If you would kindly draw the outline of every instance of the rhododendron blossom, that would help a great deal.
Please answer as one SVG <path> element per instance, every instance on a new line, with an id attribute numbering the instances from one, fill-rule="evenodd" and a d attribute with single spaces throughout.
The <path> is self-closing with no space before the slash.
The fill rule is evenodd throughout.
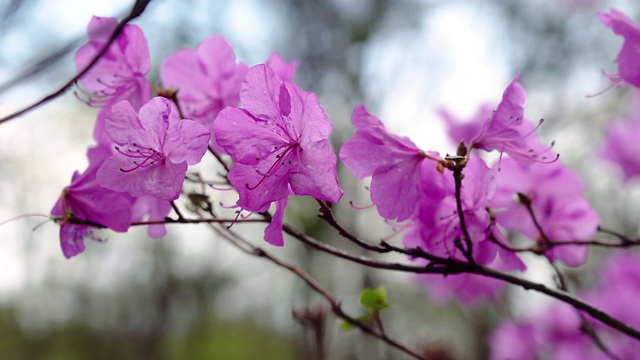
<path id="1" fill-rule="evenodd" d="M 517 360 L 542 359 L 589 359 L 606 360 L 614 358 L 619 359 L 637 359 L 640 352 L 640 343 L 635 339 L 620 334 L 609 327 L 595 321 L 589 317 L 584 316 L 599 338 L 613 356 L 606 355 L 585 331 L 577 309 L 565 303 L 555 302 L 536 310 L 528 315 L 514 321 L 506 321 L 496 328 L 490 338 L 492 359 L 502 360 L 507 358 Z M 619 252 L 611 255 L 603 261 L 595 287 L 579 296 L 629 325 L 636 328 L 640 327 L 640 317 L 637 310 L 637 300 L 640 295 L 640 259 L 635 252 Z M 514 351 L 514 343 L 518 343 L 518 351 Z"/>
<path id="2" fill-rule="evenodd" d="M 87 97 L 86 102 L 90 105 L 103 107 L 99 113 L 94 131 L 94 137 L 99 142 L 109 142 L 104 132 L 104 123 L 106 114 L 110 111 L 110 107 L 123 100 L 128 100 L 136 111 L 151 98 L 151 90 L 146 76 L 151 66 L 147 41 L 141 29 L 135 25 L 126 25 L 120 35 L 110 46 L 106 52 L 89 71 L 80 78 L 81 92 L 80 96 Z M 88 26 L 90 41 L 79 49 L 75 55 L 74 60 L 78 71 L 84 70 L 97 54 L 105 45 L 118 24 L 116 18 L 106 18 L 94 16 Z"/>
<path id="3" fill-rule="evenodd" d="M 139 221 L 157 221 L 164 220 L 171 211 L 172 209 L 171 203 L 169 200 L 159 199 L 149 195 L 145 195 L 135 199 L 131 209 L 132 215 L 132 221 L 136 222 Z M 152 238 L 160 238 L 167 234 L 166 225 L 159 223 L 161 224 L 155 224 L 147 225 L 147 234 Z"/>
<path id="4" fill-rule="evenodd" d="M 210 133 L 205 127 L 191 120 L 182 120 L 177 117 L 170 101 L 164 98 L 156 97 L 142 107 L 138 115 L 127 101 L 117 103 L 107 117 L 105 132 L 115 144 L 115 153 L 107 159 L 98 171 L 97 177 L 101 185 L 116 191 L 126 191 L 135 197 L 150 195 L 162 200 L 172 200 L 179 197 L 188 164 L 193 165 L 199 162 L 207 149 Z"/>
<path id="5" fill-rule="evenodd" d="M 91 232 L 96 227 L 89 224 L 70 223 L 70 218 L 87 222 L 122 232 L 127 231 L 131 223 L 131 206 L 133 199 L 125 193 L 117 192 L 106 188 L 99 185 L 96 179 L 96 172 L 110 153 L 108 149 L 101 147 L 95 147 L 88 151 L 89 167 L 81 174 L 75 171 L 70 185 L 64 189 L 61 195 L 51 212 L 53 216 L 60 217 L 60 239 L 62 251 L 65 257 L 69 258 L 83 252 L 85 248 L 83 238 L 92 237 Z"/>
<path id="6" fill-rule="evenodd" d="M 242 62 L 237 63 L 231 46 L 222 36 L 214 35 L 207 38 L 198 46 L 197 50 L 183 49 L 168 56 L 161 66 L 160 75 L 164 86 L 176 88 L 179 105 L 184 116 L 200 123 L 211 131 L 214 120 L 220 111 L 227 106 L 237 106 L 240 102 L 240 90 L 245 76 L 248 70 L 248 66 Z M 211 143 L 216 146 L 214 135 Z"/>
<path id="7" fill-rule="evenodd" d="M 518 74 L 504 91 L 502 99 L 491 117 L 487 119 L 476 136 L 471 140 L 472 148 L 481 149 L 487 151 L 497 150 L 501 153 L 506 153 L 515 158 L 527 162 L 537 161 L 546 162 L 553 162 L 558 156 L 550 151 L 551 147 L 543 147 L 539 145 L 535 126 L 528 120 L 524 118 L 524 107 L 526 100 L 526 96 L 523 86 L 519 83 L 520 75 Z"/>
<path id="8" fill-rule="evenodd" d="M 266 211 L 272 202 L 284 199 L 290 194 L 311 196 L 331 202 L 337 202 L 343 193 L 339 186 L 336 171 L 336 158 L 328 138 L 332 128 L 330 123 L 315 95 L 301 90 L 293 84 L 284 82 L 267 65 L 256 65 L 249 70 L 241 91 L 242 109 L 228 107 L 221 112 L 214 123 L 218 143 L 232 158 L 235 162 L 228 175 L 229 180 L 239 193 L 238 206 L 250 211 Z"/>
<path id="9" fill-rule="evenodd" d="M 605 136 L 605 143 L 600 150 L 600 156 L 606 160 L 616 164 L 622 171 L 624 180 L 628 181 L 640 175 L 640 158 L 638 155 L 640 152 L 640 142 L 637 140 L 640 135 L 640 93 L 635 92 L 631 98 L 630 119 L 620 119 L 610 122 L 606 125 Z"/>
<path id="10" fill-rule="evenodd" d="M 353 109 L 352 122 L 356 128 L 356 132 L 352 139 L 344 143 L 340 151 L 340 158 L 353 175 L 360 179 L 372 176 L 370 189 L 372 202 L 376 205 L 379 215 L 386 219 L 402 221 L 414 217 L 417 211 L 420 189 L 420 165 L 426 157 L 426 153 L 419 149 L 409 138 L 395 135 L 390 133 L 379 119 L 368 112 L 363 104 Z M 439 157 L 436 153 L 433 157 Z"/>
<path id="11" fill-rule="evenodd" d="M 453 115 L 447 110 L 443 108 L 438 110 L 438 114 L 442 119 L 444 121 L 447 128 L 447 132 L 451 140 L 457 143 L 462 141 L 469 146 L 474 138 L 479 135 L 484 125 L 492 116 L 492 109 L 487 103 L 478 108 L 476 112 L 467 122 L 459 119 Z"/>
<path id="12" fill-rule="evenodd" d="M 545 247 L 543 236 L 554 242 L 586 240 L 595 233 L 600 219 L 584 197 L 584 185 L 578 176 L 568 169 L 560 161 L 549 164 L 537 163 L 527 166 L 510 158 L 504 158 L 500 164 L 501 170 L 497 178 L 497 191 L 491 203 L 498 224 L 509 230 L 517 230 L 529 238 L 543 242 L 539 245 Z M 585 261 L 588 247 L 579 245 L 553 246 L 544 253 L 552 260 L 559 260 L 568 265 L 579 265 Z M 530 206 L 544 234 L 541 234 L 526 206 L 522 201 L 530 202 Z"/>
<path id="13" fill-rule="evenodd" d="M 640 27 L 633 22 L 627 15 L 615 9 L 611 9 L 609 13 L 599 13 L 598 16 L 605 26 L 611 29 L 614 33 L 623 37 L 624 41 L 623 45 L 616 59 L 618 66 L 618 74 L 608 75 L 614 84 L 624 82 L 632 85 L 636 87 L 640 87 L 640 66 L 637 60 L 640 56 Z"/>
<path id="14" fill-rule="evenodd" d="M 463 259 L 460 249 L 456 246 L 456 242 L 464 243 L 465 235 L 460 225 L 460 218 L 457 210 L 454 179 L 450 171 L 440 172 L 433 163 L 426 162 L 421 165 L 422 176 L 419 213 L 416 219 L 419 227 L 417 236 L 409 234 L 405 237 L 405 246 L 412 248 L 419 247 L 431 253 L 442 256 Z M 473 244 L 473 256 L 476 261 L 485 264 L 493 262 L 498 250 L 494 247 L 479 247 L 479 243 L 488 241 L 491 234 L 490 227 L 490 215 L 486 208 L 495 190 L 495 172 L 487 167 L 483 160 L 479 158 L 471 158 L 464 169 L 464 179 L 461 190 L 461 199 L 466 225 L 470 239 Z"/>
<path id="15" fill-rule="evenodd" d="M 273 52 L 269 57 L 266 64 L 273 70 L 275 74 L 279 76 L 284 82 L 293 82 L 297 69 L 299 65 L 299 61 L 295 60 L 296 61 L 286 62 L 277 52 Z"/>

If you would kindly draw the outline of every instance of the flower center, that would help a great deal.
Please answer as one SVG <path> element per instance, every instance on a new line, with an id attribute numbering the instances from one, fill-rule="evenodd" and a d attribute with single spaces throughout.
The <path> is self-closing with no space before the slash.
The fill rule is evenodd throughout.
<path id="1" fill-rule="evenodd" d="M 155 165 L 159 163 L 164 164 L 165 160 L 165 156 L 163 153 L 159 152 L 154 149 L 148 147 L 144 147 L 134 143 L 125 150 L 121 149 L 119 146 L 115 146 L 116 151 L 121 154 L 129 158 L 135 159 L 131 162 L 135 165 L 130 169 L 120 168 L 119 170 L 123 172 L 131 172 L 140 168 L 144 168 L 149 167 Z"/>
<path id="2" fill-rule="evenodd" d="M 294 142 L 282 147 L 275 146 L 274 149 L 276 151 L 284 149 L 284 150 L 275 156 L 276 159 L 267 171 L 263 173 L 259 169 L 255 169 L 257 173 L 262 176 L 262 177 L 255 186 L 250 186 L 248 183 L 244 185 L 250 190 L 254 190 L 260 186 L 266 179 L 268 177 L 273 175 L 278 169 L 278 165 L 283 166 L 290 165 L 292 161 L 288 161 L 284 158 L 289 154 L 295 149 L 299 147 L 298 142 Z"/>

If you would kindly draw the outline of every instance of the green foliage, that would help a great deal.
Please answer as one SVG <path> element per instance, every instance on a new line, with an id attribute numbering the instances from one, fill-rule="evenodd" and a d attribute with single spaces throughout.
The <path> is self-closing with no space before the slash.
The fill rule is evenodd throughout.
<path id="1" fill-rule="evenodd" d="M 388 308 L 390 305 L 387 298 L 387 294 L 386 289 L 382 286 L 375 288 L 368 288 L 364 289 L 360 296 L 359 301 L 363 308 L 369 312 L 373 312 L 382 310 Z"/>
<path id="2" fill-rule="evenodd" d="M 363 324 L 368 325 L 374 322 L 374 320 L 380 321 L 380 311 L 390 307 L 390 303 L 388 301 L 386 289 L 382 286 L 375 288 L 365 288 L 360 295 L 359 300 L 360 304 L 367 313 L 356 318 L 357 321 Z M 355 329 L 355 325 L 345 320 L 339 325 L 339 330 L 344 331 Z"/>

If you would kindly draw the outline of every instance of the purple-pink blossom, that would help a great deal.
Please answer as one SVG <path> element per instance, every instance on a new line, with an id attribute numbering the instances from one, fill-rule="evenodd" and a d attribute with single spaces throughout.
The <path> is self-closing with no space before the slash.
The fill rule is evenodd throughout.
<path id="1" fill-rule="evenodd" d="M 79 81 L 81 92 L 77 95 L 90 105 L 103 107 L 99 113 L 94 132 L 95 139 L 100 143 L 109 141 L 104 132 L 105 117 L 113 105 L 123 100 L 128 100 L 136 111 L 151 98 L 151 90 L 146 75 L 149 71 L 151 66 L 147 41 L 141 29 L 135 25 L 126 25 L 122 32 L 95 64 Z M 88 31 L 90 40 L 76 52 L 74 59 L 78 71 L 84 70 L 93 59 L 105 46 L 118 24 L 115 18 L 94 17 L 89 22 Z"/>
<path id="2" fill-rule="evenodd" d="M 608 123 L 605 132 L 605 143 L 600 151 L 600 156 L 606 160 L 615 164 L 622 170 L 623 180 L 628 181 L 640 175 L 640 158 L 638 155 L 640 152 L 640 142 L 637 140 L 640 135 L 640 94 L 636 93 L 631 97 L 632 101 L 629 119 L 619 119 Z"/>
<path id="3" fill-rule="evenodd" d="M 438 114 L 443 120 L 447 128 L 447 132 L 451 140 L 457 143 L 463 141 L 467 146 L 471 144 L 472 140 L 479 135 L 484 125 L 493 115 L 492 109 L 488 104 L 484 104 L 477 109 L 474 115 L 467 121 L 462 120 L 456 117 L 447 110 L 443 108 L 438 110 Z"/>
<path id="4" fill-rule="evenodd" d="M 307 195 L 330 202 L 338 202 L 343 194 L 338 182 L 336 170 L 336 156 L 328 139 L 332 126 L 314 94 L 303 91 L 293 84 L 284 81 L 268 66 L 261 64 L 250 68 L 240 94 L 243 109 L 227 107 L 219 114 L 214 123 L 217 143 L 235 160 L 227 178 L 239 193 L 237 205 L 246 210 L 260 212 L 267 211 L 273 202 L 277 202 L 277 210 L 272 222 L 265 231 L 265 240 L 275 245 L 283 245 L 281 230 L 286 200 L 289 195 Z"/>
<path id="5" fill-rule="evenodd" d="M 622 36 L 624 39 L 623 45 L 616 59 L 618 66 L 618 73 L 609 75 L 610 79 L 614 84 L 624 82 L 632 85 L 636 87 L 640 87 L 640 66 L 637 60 L 640 56 L 640 27 L 633 22 L 627 15 L 615 9 L 611 9 L 608 13 L 599 13 L 598 16 L 605 26 L 612 30 L 616 34 Z"/>
<path id="6" fill-rule="evenodd" d="M 543 242 L 538 245 L 546 249 L 547 245 L 541 240 L 543 235 L 549 240 L 555 242 L 586 240 L 596 232 L 599 220 L 599 216 L 584 197 L 584 185 L 580 178 L 559 161 L 550 164 L 538 163 L 526 165 L 509 158 L 503 158 L 500 164 L 500 171 L 497 177 L 497 191 L 491 202 L 491 207 L 495 214 L 497 223 L 508 230 L 517 230 L 529 238 Z M 552 260 L 558 260 L 573 266 L 582 264 L 586 259 L 588 247 L 580 245 L 551 246 L 544 254 Z M 532 216 L 522 200 L 529 202 L 538 224 L 542 230 L 542 235 Z"/>
<path id="7" fill-rule="evenodd" d="M 200 123 L 211 131 L 214 120 L 220 111 L 228 106 L 238 106 L 240 102 L 240 90 L 249 67 L 244 62 L 237 62 L 231 45 L 220 35 L 212 35 L 201 42 L 196 50 L 182 49 L 168 56 L 161 66 L 160 75 L 164 86 L 176 88 L 179 105 L 184 116 Z M 217 146 L 213 135 L 212 145 Z"/>
<path id="8" fill-rule="evenodd" d="M 83 252 L 85 248 L 83 238 L 88 237 L 93 239 L 92 230 L 101 226 L 120 232 L 127 231 L 131 223 L 131 206 L 133 199 L 127 194 L 111 190 L 99 185 L 96 179 L 96 173 L 98 169 L 110 154 L 109 150 L 103 147 L 93 147 L 88 151 L 89 167 L 82 173 L 75 172 L 70 185 L 64 189 L 61 195 L 51 212 L 53 216 L 60 217 L 60 239 L 62 251 L 65 257 L 69 258 Z M 77 220 L 87 222 L 87 224 L 75 223 L 71 220 Z"/>
<path id="9" fill-rule="evenodd" d="M 539 308 L 518 319 L 505 321 L 493 331 L 490 337 L 491 359 L 500 360 L 506 359 L 523 360 L 537 359 L 606 360 L 613 358 L 620 359 L 637 359 L 640 352 L 640 343 L 635 339 L 622 335 L 617 331 L 597 321 L 593 321 L 589 316 L 583 316 L 613 357 L 604 353 L 583 329 L 582 322 L 577 309 L 563 302 L 555 302 Z M 622 251 L 609 255 L 602 263 L 597 271 L 595 286 L 579 295 L 584 300 L 615 318 L 623 320 L 628 325 L 636 328 L 640 327 L 640 316 L 637 310 L 637 300 L 640 296 L 640 258 L 636 252 Z"/>
<path id="10" fill-rule="evenodd" d="M 526 93 L 519 81 L 521 75 L 517 74 L 504 92 L 502 99 L 490 118 L 486 120 L 479 132 L 471 141 L 473 148 L 489 151 L 496 150 L 508 154 L 512 157 L 525 162 L 554 162 L 558 155 L 551 151 L 552 146 L 547 147 L 539 145 L 536 132 L 537 127 L 524 117 L 524 107 L 526 100 Z"/>
<path id="11" fill-rule="evenodd" d="M 171 102 L 164 98 L 156 97 L 146 104 L 136 113 L 129 102 L 125 101 L 115 104 L 107 117 L 105 129 L 114 146 L 115 151 L 98 170 L 97 178 L 101 185 L 116 191 L 125 191 L 135 197 L 149 195 L 162 200 L 173 200 L 179 197 L 188 164 L 193 165 L 199 162 L 206 151 L 211 133 L 203 126 L 191 120 L 179 118 Z"/>
<path id="12" fill-rule="evenodd" d="M 445 257 L 465 259 L 456 243 L 464 243 L 465 235 L 461 227 L 456 203 L 454 178 L 451 172 L 447 170 L 441 172 L 433 163 L 424 162 L 421 167 L 421 182 L 420 205 L 417 220 L 419 227 L 419 236 L 417 241 L 411 237 L 405 236 L 405 247 L 419 247 L 430 253 Z M 480 247 L 480 243 L 489 241 L 491 234 L 490 214 L 487 210 L 488 202 L 492 197 L 495 190 L 495 171 L 488 168 L 482 159 L 476 157 L 470 158 L 464 170 L 464 177 L 461 190 L 461 200 L 466 226 L 473 248 L 473 258 L 484 265 L 492 262 L 497 253 L 497 249 Z"/>
<path id="13" fill-rule="evenodd" d="M 267 66 L 261 64 L 251 68 L 245 80 L 241 93 L 243 109 L 228 107 L 221 112 L 214 123 L 218 143 L 232 158 L 235 162 L 228 176 L 231 183 L 238 190 L 240 197 L 237 204 L 244 209 L 251 211 L 265 211 L 271 203 L 287 197 L 290 191 L 296 195 L 307 195 L 331 202 L 337 202 L 343 193 L 339 186 L 336 171 L 336 158 L 328 139 L 332 126 L 314 94 L 305 92 L 293 84 L 284 82 Z"/>
<path id="14" fill-rule="evenodd" d="M 293 82 L 297 69 L 299 65 L 299 61 L 295 60 L 290 62 L 286 62 L 277 52 L 273 52 L 269 57 L 266 64 L 273 70 L 275 74 L 279 76 L 284 82 Z"/>
<path id="15" fill-rule="evenodd" d="M 357 129 L 352 139 L 344 143 L 340 151 L 340 158 L 352 174 L 359 179 L 372 176 L 370 189 L 372 202 L 376 205 L 379 215 L 386 219 L 402 221 L 414 217 L 417 212 L 420 189 L 420 165 L 426 157 L 426 153 L 419 149 L 409 138 L 393 134 L 388 131 L 380 119 L 368 112 L 364 105 L 359 105 L 353 110 L 352 123 Z"/>
<path id="16" fill-rule="evenodd" d="M 171 202 L 169 200 L 159 199 L 149 195 L 145 195 L 135 199 L 131 209 L 132 215 L 132 221 L 136 222 L 143 221 L 163 221 L 172 210 Z M 152 238 L 159 238 L 164 236 L 167 232 L 165 224 L 161 223 L 155 224 L 147 225 L 147 234 Z"/>

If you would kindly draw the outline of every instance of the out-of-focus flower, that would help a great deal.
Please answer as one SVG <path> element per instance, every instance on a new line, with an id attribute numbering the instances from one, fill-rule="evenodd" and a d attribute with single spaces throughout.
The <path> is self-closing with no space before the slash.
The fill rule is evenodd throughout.
<path id="1" fill-rule="evenodd" d="M 183 114 L 187 118 L 192 119 L 204 125 L 208 130 L 212 132 L 213 121 L 221 110 L 228 106 L 238 106 L 240 102 L 240 90 L 249 66 L 242 62 L 237 62 L 231 46 L 222 36 L 214 35 L 203 40 L 196 50 L 182 49 L 168 56 L 161 66 L 160 75 L 164 86 L 176 88 L 178 101 Z M 210 141 L 218 151 L 214 135 Z"/>
<path id="2" fill-rule="evenodd" d="M 640 28 L 625 14 L 615 9 L 611 9 L 608 13 L 599 13 L 598 16 L 605 26 L 612 30 L 616 34 L 624 37 L 624 43 L 616 59 L 618 66 L 618 73 L 609 75 L 610 79 L 614 83 L 624 82 L 632 85 L 636 87 L 640 87 L 640 65 L 637 60 L 640 56 Z"/>
<path id="3" fill-rule="evenodd" d="M 531 239 L 544 242 L 543 235 L 549 240 L 555 242 L 586 240 L 596 232 L 599 221 L 598 215 L 584 197 L 584 185 L 580 178 L 558 161 L 549 164 L 537 163 L 526 165 L 509 158 L 503 158 L 500 164 L 501 170 L 497 177 L 497 192 L 490 203 L 498 224 L 509 230 L 517 230 Z M 582 264 L 586 259 L 588 247 L 580 245 L 562 245 L 550 247 L 544 254 L 552 260 L 559 260 L 568 265 L 575 266 Z M 529 203 L 543 234 L 539 231 L 525 203 Z"/>

